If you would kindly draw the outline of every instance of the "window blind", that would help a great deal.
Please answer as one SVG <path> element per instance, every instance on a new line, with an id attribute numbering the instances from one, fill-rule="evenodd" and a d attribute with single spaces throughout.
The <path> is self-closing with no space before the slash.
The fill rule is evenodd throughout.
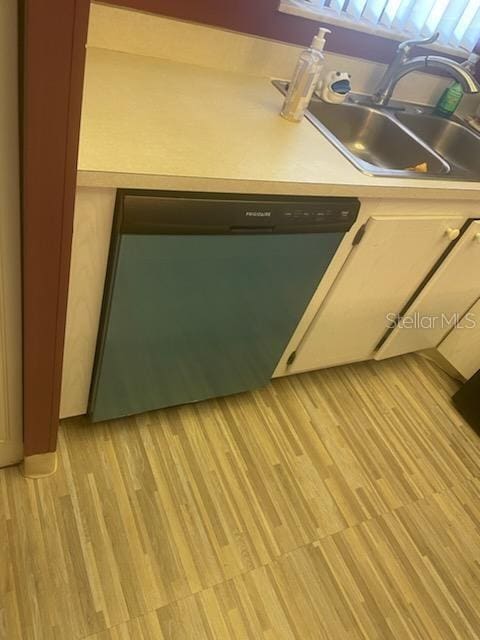
<path id="1" fill-rule="evenodd" d="M 352 20 L 385 27 L 404 34 L 408 37 L 429 37 L 438 31 L 440 33 L 439 42 L 444 44 L 462 48 L 472 52 L 480 38 L 480 0 L 305 0 L 305 4 L 322 11 Z"/>

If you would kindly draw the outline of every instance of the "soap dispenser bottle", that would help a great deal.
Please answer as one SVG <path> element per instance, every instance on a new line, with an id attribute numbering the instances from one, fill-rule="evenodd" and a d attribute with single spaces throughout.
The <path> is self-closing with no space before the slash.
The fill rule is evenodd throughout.
<path id="1" fill-rule="evenodd" d="M 455 81 L 443 92 L 434 110 L 434 114 L 445 118 L 449 118 L 454 114 L 460 103 L 463 97 L 464 93 L 462 86 L 458 81 Z M 472 53 L 462 65 L 465 68 L 473 74 L 475 73 L 476 66 L 480 58 L 477 54 Z"/>
<path id="2" fill-rule="evenodd" d="M 319 79 L 322 69 L 324 61 L 323 51 L 325 44 L 325 35 L 331 33 L 330 29 L 320 28 L 318 33 L 314 38 L 310 47 L 301 53 L 281 111 L 281 115 L 288 120 L 295 122 L 299 122 L 303 117 L 307 109 Z"/>

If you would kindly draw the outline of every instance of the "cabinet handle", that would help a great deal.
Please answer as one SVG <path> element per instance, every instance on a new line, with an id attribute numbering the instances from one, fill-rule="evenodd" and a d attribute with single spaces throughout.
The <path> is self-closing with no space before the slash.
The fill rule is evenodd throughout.
<path id="1" fill-rule="evenodd" d="M 452 241 L 458 238 L 460 234 L 460 230 L 455 228 L 449 228 L 446 230 L 446 234 L 448 238 L 448 239 Z"/>
<path id="2" fill-rule="evenodd" d="M 475 234 L 473 239 L 478 243 L 480 243 L 480 233 L 477 233 Z"/>

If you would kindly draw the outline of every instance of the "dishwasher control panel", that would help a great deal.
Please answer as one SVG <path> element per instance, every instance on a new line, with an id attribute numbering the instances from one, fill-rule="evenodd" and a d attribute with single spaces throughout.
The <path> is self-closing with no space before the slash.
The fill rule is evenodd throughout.
<path id="1" fill-rule="evenodd" d="M 360 203 L 358 199 L 352 198 L 227 194 L 118 190 L 115 215 L 122 233 L 139 234 L 182 234 L 277 233 L 323 233 L 348 231 L 357 219 Z"/>
<path id="2" fill-rule="evenodd" d="M 351 217 L 351 211 L 345 207 L 341 212 L 334 209 L 324 209 L 312 211 L 306 211 L 302 209 L 297 209 L 289 211 L 286 211 L 282 214 L 285 219 L 290 220 L 315 220 L 330 219 L 334 217 L 345 220 Z"/>

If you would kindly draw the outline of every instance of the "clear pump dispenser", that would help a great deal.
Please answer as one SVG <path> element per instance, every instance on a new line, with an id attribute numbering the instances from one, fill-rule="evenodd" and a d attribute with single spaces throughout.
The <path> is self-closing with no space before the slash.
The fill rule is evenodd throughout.
<path id="1" fill-rule="evenodd" d="M 322 70 L 324 61 L 323 50 L 326 42 L 325 35 L 331 33 L 330 29 L 320 28 L 318 33 L 314 38 L 310 47 L 301 53 L 281 111 L 281 115 L 289 121 L 298 122 L 302 119 L 308 107 Z"/>

